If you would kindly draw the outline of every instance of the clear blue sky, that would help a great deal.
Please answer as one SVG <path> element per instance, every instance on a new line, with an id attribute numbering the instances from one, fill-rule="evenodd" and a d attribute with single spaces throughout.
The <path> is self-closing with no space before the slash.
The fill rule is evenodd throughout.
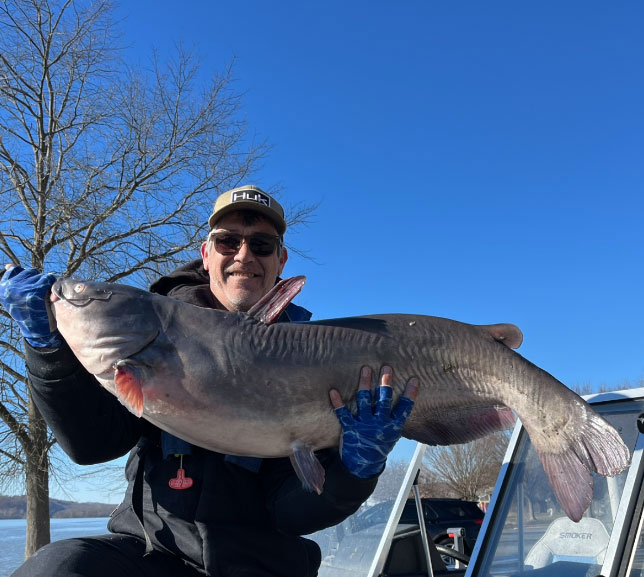
<path id="1" fill-rule="evenodd" d="M 309 253 L 316 263 L 292 255 L 285 272 L 308 275 L 307 285 L 296 302 L 313 310 L 316 319 L 386 312 L 409 312 L 448 317 L 471 323 L 514 322 L 526 337 L 519 352 L 570 386 L 636 386 L 644 376 L 644 274 L 643 270 L 644 212 L 644 3 L 633 1 L 446 1 L 426 0 L 380 1 L 193 1 L 137 0 L 122 7 L 124 42 L 131 44 L 131 57 L 144 59 L 153 47 L 163 54 L 180 41 L 199 50 L 205 68 L 220 69 L 234 58 L 235 87 L 244 95 L 244 108 L 251 130 L 273 147 L 254 183 L 266 188 L 281 187 L 283 203 L 320 203 L 314 222 L 286 236 L 289 243 Z"/>

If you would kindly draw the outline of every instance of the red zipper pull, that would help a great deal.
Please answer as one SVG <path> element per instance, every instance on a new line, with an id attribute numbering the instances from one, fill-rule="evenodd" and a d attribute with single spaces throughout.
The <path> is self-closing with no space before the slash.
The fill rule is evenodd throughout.
<path id="1" fill-rule="evenodd" d="M 183 490 L 192 487 L 193 483 L 193 479 L 185 476 L 185 471 L 182 466 L 183 454 L 180 454 L 180 467 L 177 472 L 177 477 L 169 479 L 169 484 L 170 488 L 177 490 Z"/>

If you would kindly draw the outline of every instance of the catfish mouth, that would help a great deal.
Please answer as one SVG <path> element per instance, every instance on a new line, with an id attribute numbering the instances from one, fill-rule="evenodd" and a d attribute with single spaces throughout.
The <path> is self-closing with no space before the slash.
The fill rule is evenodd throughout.
<path id="1" fill-rule="evenodd" d="M 97 300 L 106 301 L 110 299 L 113 293 L 108 290 L 95 287 L 89 287 L 84 281 L 71 278 L 69 279 L 59 279 L 52 286 L 50 299 L 52 303 L 62 300 L 67 302 L 74 306 L 82 307 L 87 305 L 91 302 Z"/>

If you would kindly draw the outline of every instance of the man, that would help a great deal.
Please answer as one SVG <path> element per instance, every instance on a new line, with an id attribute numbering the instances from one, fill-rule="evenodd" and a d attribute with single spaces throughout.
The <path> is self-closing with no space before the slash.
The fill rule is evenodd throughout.
<path id="1" fill-rule="evenodd" d="M 353 419 L 336 390 L 329 393 L 345 434 L 341 452 L 333 448 L 316 454 L 326 470 L 325 490 L 319 495 L 303 489 L 288 459 L 263 459 L 225 455 L 192 446 L 130 413 L 78 363 L 58 331 L 51 331 L 44 299 L 55 277 L 10 266 L 0 283 L 0 301 L 18 324 L 25 337 L 26 362 L 34 400 L 64 451 L 77 463 L 90 464 L 114 459 L 131 450 L 126 467 L 128 486 L 123 503 L 113 513 L 108 526 L 110 535 L 59 541 L 42 548 L 14 573 L 14 577 L 142 577 L 195 577 L 203 574 L 215 577 L 315 577 L 321 561 L 318 545 L 302 536 L 340 522 L 356 510 L 372 492 L 389 452 L 397 441 L 418 391 L 418 381 L 412 378 L 398 404 L 376 427 L 370 419 Z M 276 200 L 255 186 L 244 186 L 219 196 L 209 221 L 211 231 L 201 248 L 201 258 L 156 281 L 150 290 L 203 307 L 245 312 L 274 286 L 289 257 L 282 241 L 286 228 L 283 209 Z M 364 366 L 360 376 L 359 395 L 371 411 L 372 370 Z M 380 377 L 383 403 L 391 401 L 391 368 L 383 367 Z M 280 321 L 309 320 L 309 312 L 291 303 Z"/>

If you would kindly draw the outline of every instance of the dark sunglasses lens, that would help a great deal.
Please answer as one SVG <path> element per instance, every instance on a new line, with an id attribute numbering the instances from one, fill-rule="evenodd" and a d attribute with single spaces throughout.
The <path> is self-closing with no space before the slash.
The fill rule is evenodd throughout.
<path id="1" fill-rule="evenodd" d="M 243 239 L 242 235 L 232 234 L 220 235 L 215 236 L 215 246 L 217 251 L 221 254 L 232 254 L 238 251 L 241 245 Z"/>
<path id="2" fill-rule="evenodd" d="M 279 238 L 265 233 L 256 233 L 247 237 L 240 234 L 233 233 L 213 234 L 216 249 L 220 254 L 227 255 L 235 254 L 239 250 L 245 238 L 252 253 L 258 256 L 267 256 L 272 255 L 279 244 Z"/>
<path id="3" fill-rule="evenodd" d="M 251 236 L 248 242 L 251 251 L 258 256 L 270 256 L 275 250 L 278 243 L 278 239 L 269 235 L 256 234 Z"/>

